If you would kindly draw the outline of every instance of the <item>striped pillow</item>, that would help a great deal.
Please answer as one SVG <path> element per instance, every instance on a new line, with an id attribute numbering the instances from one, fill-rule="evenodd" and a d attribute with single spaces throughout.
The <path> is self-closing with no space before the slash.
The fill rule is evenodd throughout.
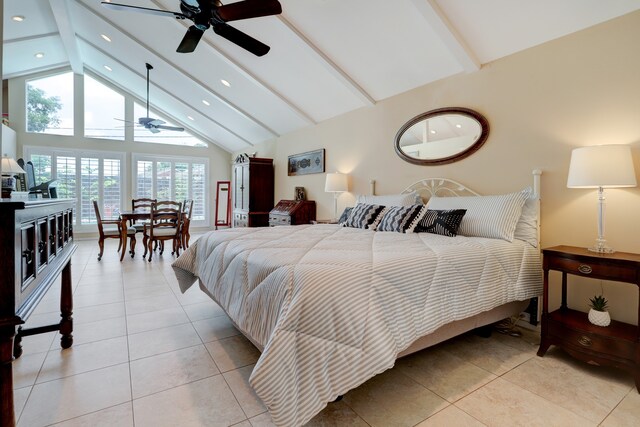
<path id="1" fill-rule="evenodd" d="M 451 237 L 455 237 L 461 222 L 466 212 L 466 209 L 442 210 L 431 210 L 427 209 L 425 213 L 416 226 L 414 232 L 425 232 L 447 236 Z"/>
<path id="2" fill-rule="evenodd" d="M 422 211 L 423 205 L 414 205 L 412 206 L 404 206 L 406 207 L 396 206 L 390 207 L 386 209 L 380 221 L 375 230 L 380 231 L 400 232 L 401 233 L 412 232 L 416 222 L 415 220 L 423 213 Z"/>
<path id="3" fill-rule="evenodd" d="M 482 237 L 500 239 L 512 242 L 516 225 L 520 217 L 524 203 L 532 191 L 528 188 L 520 192 L 502 195 L 462 197 L 432 197 L 427 204 L 428 208 L 434 210 L 467 209 L 459 228 L 458 234 L 471 237 Z"/>
<path id="4" fill-rule="evenodd" d="M 375 222 L 385 207 L 380 205 L 363 204 L 361 203 L 355 206 L 351 211 L 347 219 L 341 225 L 345 227 L 360 228 L 366 229 L 375 226 Z"/>
<path id="5" fill-rule="evenodd" d="M 346 207 L 342 213 L 339 219 L 338 218 L 338 223 L 342 223 L 346 221 L 353 207 Z"/>

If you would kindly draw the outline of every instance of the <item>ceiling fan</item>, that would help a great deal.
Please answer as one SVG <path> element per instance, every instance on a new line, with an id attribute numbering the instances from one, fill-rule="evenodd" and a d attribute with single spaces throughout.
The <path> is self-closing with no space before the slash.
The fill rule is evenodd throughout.
<path id="1" fill-rule="evenodd" d="M 270 47 L 241 31 L 229 26 L 226 22 L 280 14 L 283 10 L 278 0 L 246 0 L 224 5 L 219 0 L 180 0 L 180 8 L 181 12 L 177 12 L 134 6 L 103 1 L 101 3 L 104 7 L 114 10 L 132 11 L 160 16 L 171 16 L 177 19 L 189 19 L 195 24 L 190 26 L 177 49 L 181 53 L 189 53 L 194 51 L 205 31 L 211 27 L 215 33 L 250 52 L 257 56 L 262 56 L 269 52 Z"/>
<path id="2" fill-rule="evenodd" d="M 184 127 L 167 126 L 163 120 L 152 118 L 149 115 L 149 71 L 154 67 L 148 63 L 146 63 L 146 88 L 147 92 L 146 101 L 146 117 L 142 117 L 138 118 L 137 124 L 147 129 L 152 133 L 158 133 L 162 130 L 168 130 L 181 132 L 184 131 Z M 120 119 L 115 119 L 115 120 L 133 123 L 129 121 Z"/>

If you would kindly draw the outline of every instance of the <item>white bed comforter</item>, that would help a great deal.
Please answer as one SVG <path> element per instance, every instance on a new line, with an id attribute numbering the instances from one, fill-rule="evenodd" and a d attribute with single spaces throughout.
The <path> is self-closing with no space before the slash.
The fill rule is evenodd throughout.
<path id="1" fill-rule="evenodd" d="M 263 350 L 250 378 L 253 388 L 268 408 L 275 423 L 281 426 L 302 425 L 340 395 L 393 366 L 397 354 L 418 338 L 447 323 L 475 315 L 511 301 L 528 299 L 542 293 L 541 266 L 538 250 L 521 241 L 510 243 L 496 239 L 457 237 L 453 238 L 425 233 L 400 234 L 339 227 L 334 225 L 315 225 L 266 228 L 238 228 L 212 232 L 198 239 L 173 265 L 183 292 L 197 279 L 240 329 Z"/>

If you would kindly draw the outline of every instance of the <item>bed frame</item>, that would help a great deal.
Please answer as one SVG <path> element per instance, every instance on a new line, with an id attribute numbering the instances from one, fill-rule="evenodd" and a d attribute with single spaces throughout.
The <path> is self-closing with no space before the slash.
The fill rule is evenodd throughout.
<path id="1" fill-rule="evenodd" d="M 499 306 L 493 309 L 465 319 L 460 320 L 444 325 L 430 334 L 417 339 L 409 347 L 398 354 L 398 358 L 414 353 L 474 329 L 483 327 L 513 316 L 519 316 L 524 312 L 530 324 L 536 326 L 540 317 L 538 298 L 534 298 L 529 301 L 516 301 Z M 405 189 L 401 193 L 417 192 L 425 202 L 432 196 L 447 197 L 476 196 L 480 194 L 455 181 L 443 178 L 428 178 L 416 182 Z M 536 201 L 537 230 L 538 238 L 538 249 L 540 245 L 540 184 L 541 170 L 532 170 L 533 180 L 533 197 Z M 371 193 L 375 194 L 375 181 L 371 181 Z"/>

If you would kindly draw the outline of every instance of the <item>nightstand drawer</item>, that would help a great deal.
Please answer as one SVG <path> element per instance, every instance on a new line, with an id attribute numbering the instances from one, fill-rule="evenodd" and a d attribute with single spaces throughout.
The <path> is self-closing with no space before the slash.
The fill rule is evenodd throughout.
<path id="1" fill-rule="evenodd" d="M 593 332 L 577 330 L 567 326 L 563 323 L 549 319 L 549 335 L 563 346 L 568 346 L 576 350 L 606 354 L 620 358 L 634 360 L 636 347 L 634 341 L 619 339 L 614 337 L 604 336 L 607 332 L 607 328 L 602 328 L 602 335 Z"/>
<path id="2" fill-rule="evenodd" d="M 637 269 L 630 267 L 615 265 L 608 263 L 602 263 L 598 260 L 594 261 L 582 262 L 577 260 L 559 257 L 545 257 L 544 263 L 547 269 L 556 270 L 580 276 L 617 281 L 629 282 L 634 283 L 637 279 Z"/>

